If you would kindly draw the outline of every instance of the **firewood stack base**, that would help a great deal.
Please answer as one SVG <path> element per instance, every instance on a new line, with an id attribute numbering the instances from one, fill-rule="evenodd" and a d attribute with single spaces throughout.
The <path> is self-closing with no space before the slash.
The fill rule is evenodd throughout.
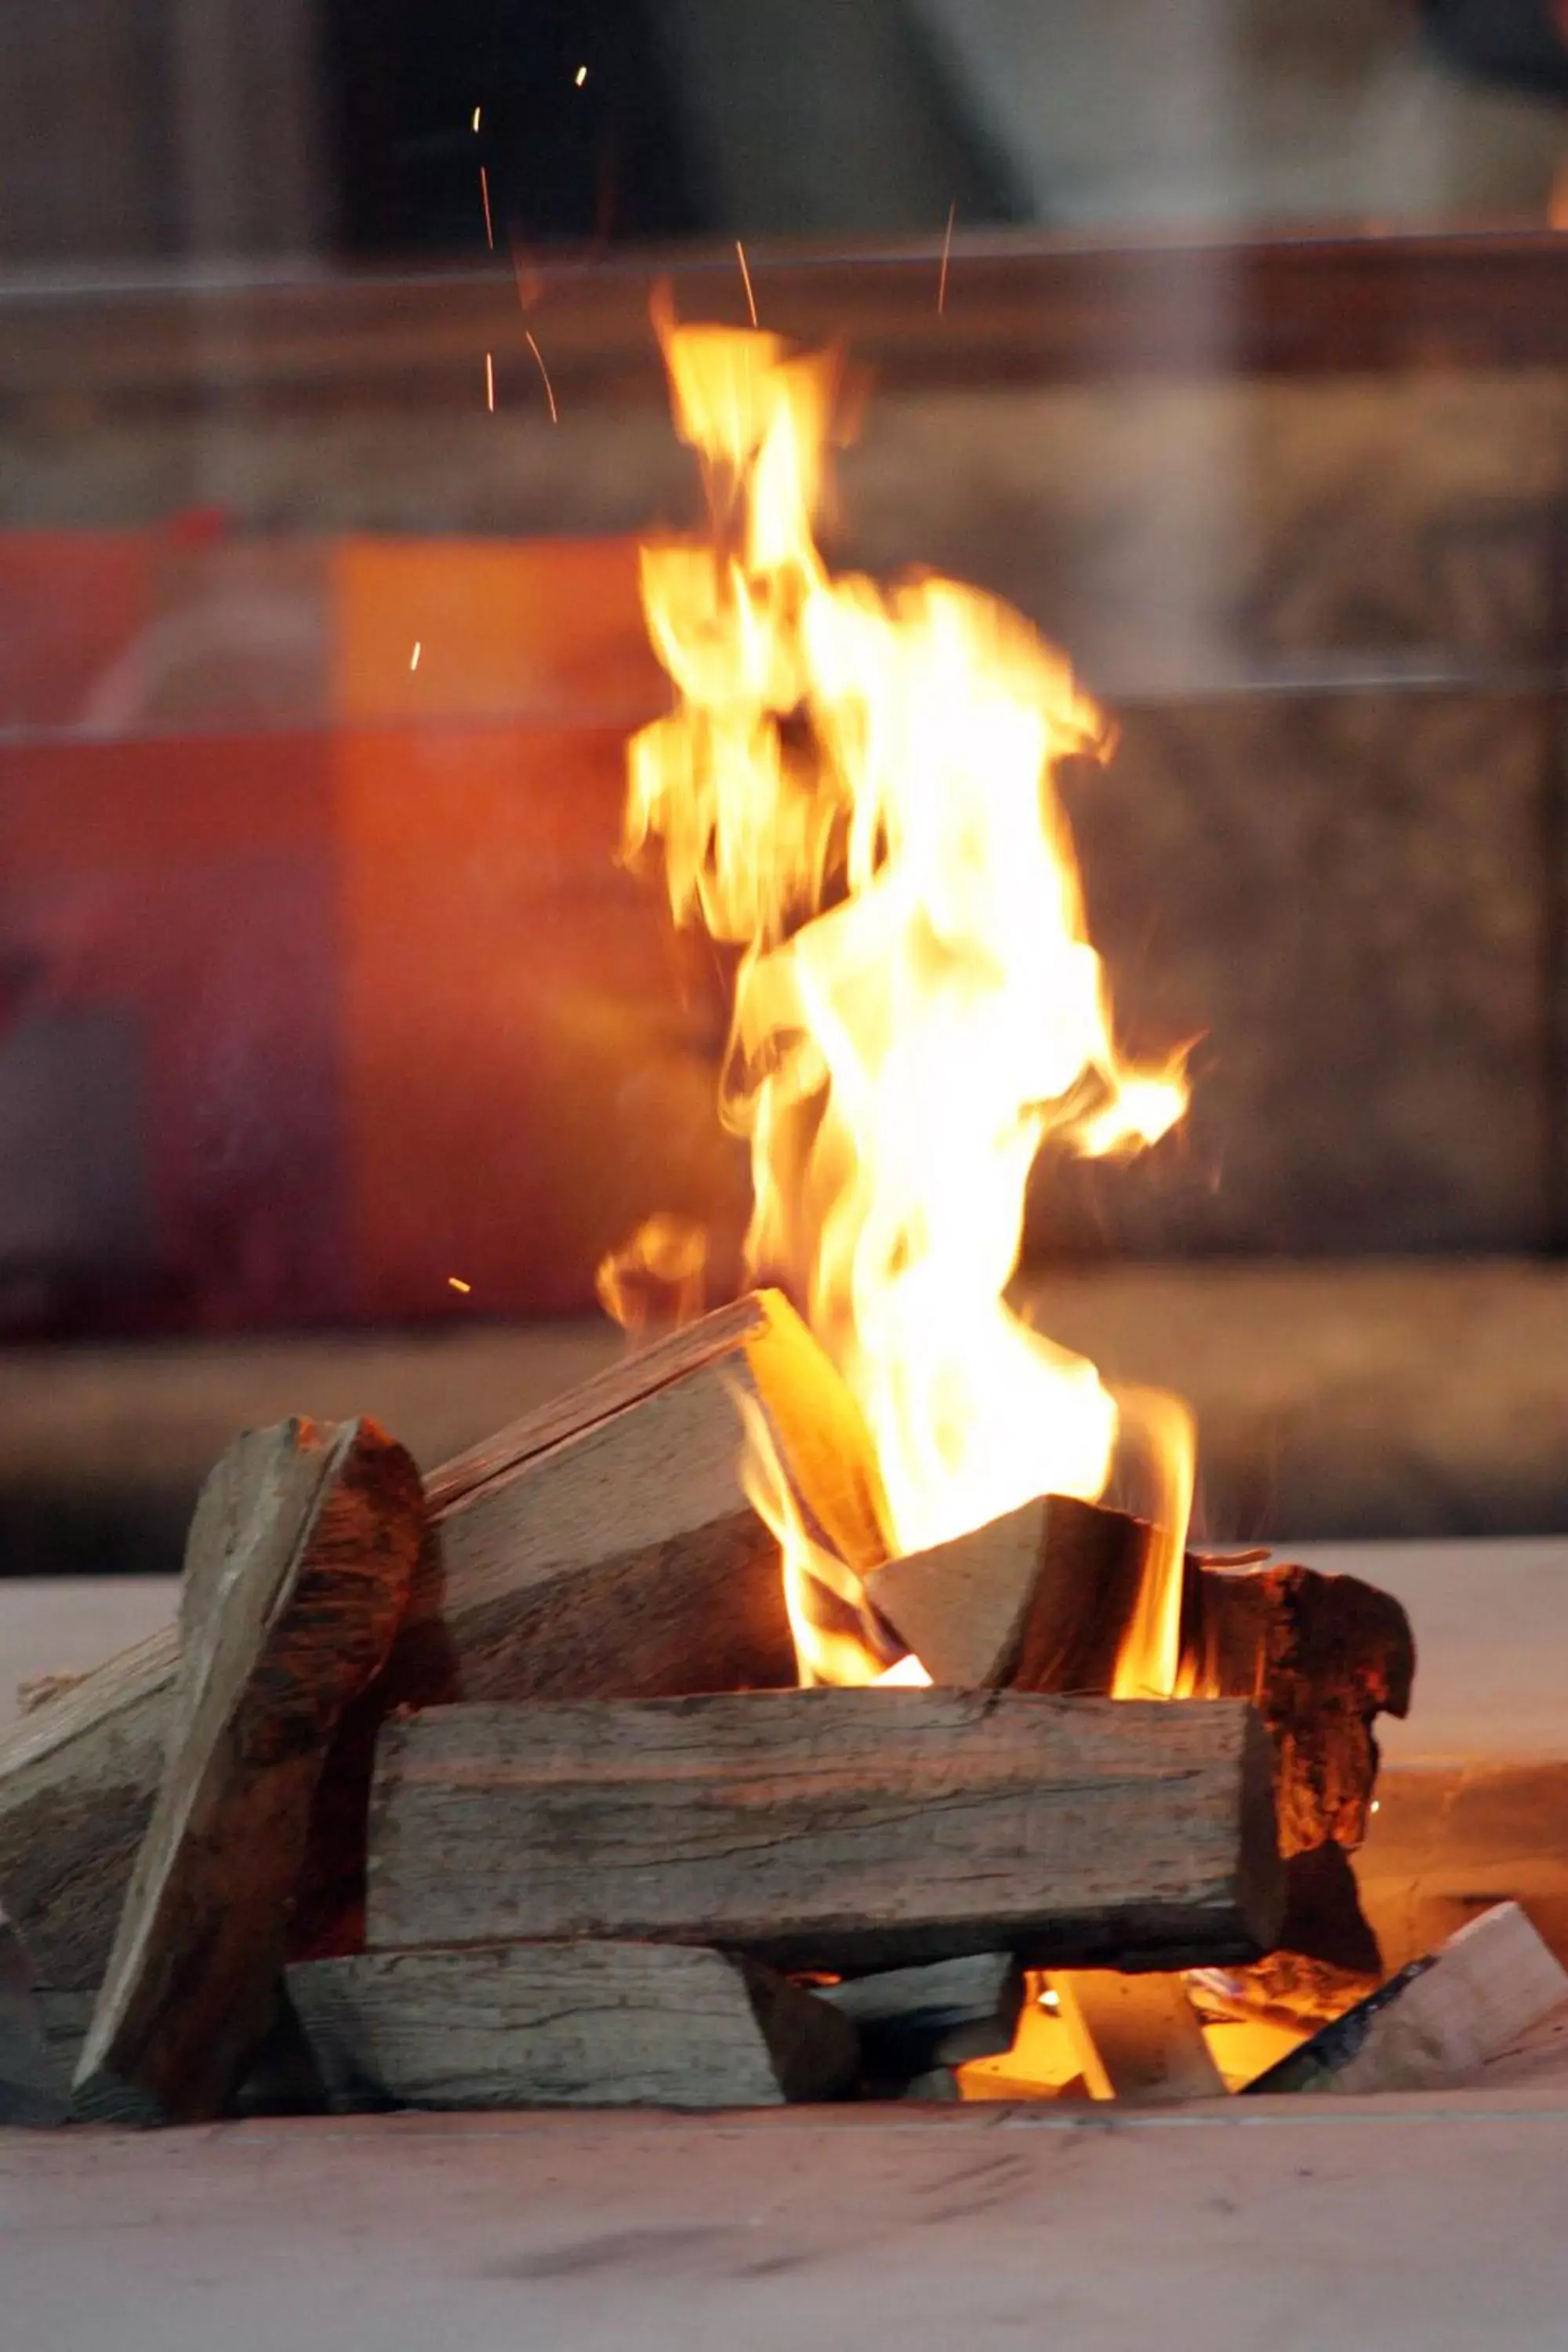
<path id="1" fill-rule="evenodd" d="M 217 1465 L 193 1523 L 179 1630 L 46 1699 L 0 1747 L 0 1899 L 27 1971 L 0 2005 L 0 2118 L 195 2118 L 259 2105 L 754 2105 L 856 2095 L 952 2096 L 962 2067 L 1006 2054 L 1029 2016 L 1025 1974 L 1240 1968 L 1275 1947 L 1286 1903 L 1276 1803 L 1310 1736 L 1313 1627 L 1340 1622 L 1312 1580 L 1208 1594 L 1185 1612 L 1236 1695 L 1150 1703 L 1105 1696 L 1148 1550 L 1148 1531 L 1122 1515 L 1047 1497 L 941 1554 L 886 1559 L 868 1441 L 836 1378 L 784 1302 L 765 1294 L 704 1318 L 418 1484 L 400 1449 L 364 1425 L 251 1433 Z M 868 1643 L 928 1644 L 931 1688 L 796 1688 L 774 1550 L 741 1491 L 735 1390 L 764 1416 L 816 1528 L 864 1585 Z M 1373 1670 L 1349 1664 L 1340 1709 L 1357 1723 L 1402 1698 L 1399 1621 L 1361 1612 L 1384 1646 Z M 1309 1792 L 1331 1837 L 1353 1827 L 1356 1790 L 1317 1775 Z M 1138 2014 L 1186 2020 L 1180 1997 L 1150 1990 Z"/>

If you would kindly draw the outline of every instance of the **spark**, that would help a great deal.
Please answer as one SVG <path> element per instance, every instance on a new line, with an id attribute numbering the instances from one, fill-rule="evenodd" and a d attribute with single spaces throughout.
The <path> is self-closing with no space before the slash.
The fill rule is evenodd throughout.
<path id="1" fill-rule="evenodd" d="M 550 377 L 542 354 L 531 331 L 525 329 L 525 338 L 537 363 L 545 389 L 552 424 L 559 424 L 559 414 Z"/>
<path id="2" fill-rule="evenodd" d="M 410 661 L 409 667 L 411 673 L 417 671 L 420 661 L 422 650 L 422 641 L 416 640 L 413 646 Z"/>
<path id="3" fill-rule="evenodd" d="M 756 328 L 758 324 L 758 314 L 746 258 L 742 242 L 737 238 L 735 247 L 745 291 L 752 327 Z"/>
<path id="4" fill-rule="evenodd" d="M 495 244 L 490 203 L 488 185 L 488 172 L 482 163 L 479 170 L 479 176 L 488 247 L 493 252 Z"/>
<path id="5" fill-rule="evenodd" d="M 1040 1994 L 1040 2006 L 1047 2011 L 1054 2011 L 1059 2008 L 1059 2001 L 1058 1994 L 1054 1990 L 1048 1990 Z"/>
<path id="6" fill-rule="evenodd" d="M 463 1278 L 454 1276 L 447 1276 L 448 1286 L 456 1292 L 464 1295 L 470 1295 L 473 1286 Z"/>
<path id="7" fill-rule="evenodd" d="M 489 410 L 493 414 L 495 407 L 495 391 L 493 360 L 493 354 L 487 351 L 486 359 L 486 372 L 487 403 Z"/>
<path id="8" fill-rule="evenodd" d="M 477 135 L 480 130 L 481 115 L 481 109 L 479 105 L 473 110 L 472 121 L 472 131 Z"/>
<path id="9" fill-rule="evenodd" d="M 1370 1810 L 1372 1813 L 1375 1814 L 1380 1809 L 1381 1803 L 1380 1800 L 1373 1799 L 1371 1803 Z"/>
<path id="10" fill-rule="evenodd" d="M 588 72 L 587 65 L 579 65 L 574 78 L 576 86 L 581 89 L 585 83 Z"/>
<path id="11" fill-rule="evenodd" d="M 937 310 L 939 316 L 944 311 L 952 240 L 956 207 L 956 199 L 950 206 L 942 256 L 937 302 Z"/>

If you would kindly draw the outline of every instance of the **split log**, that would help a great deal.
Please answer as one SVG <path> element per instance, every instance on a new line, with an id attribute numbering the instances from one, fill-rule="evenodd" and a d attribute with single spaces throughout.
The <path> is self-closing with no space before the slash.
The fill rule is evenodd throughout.
<path id="1" fill-rule="evenodd" d="M 859 2057 L 854 2027 L 834 2008 L 750 1960 L 710 1950 L 625 1942 L 564 1941 L 373 1952 L 298 1965 L 288 1970 L 288 1988 L 334 2108 L 377 2106 L 468 2108 L 605 2105 L 701 2108 L 768 2105 L 848 2095 L 856 2084 Z"/>
<path id="2" fill-rule="evenodd" d="M 411 1620 L 387 1675 L 389 1699 L 438 1700 L 659 1696 L 793 1684 L 795 1675 L 774 1543 L 742 1490 L 742 1398 L 763 1414 L 812 1524 L 841 1559 L 860 1571 L 886 1557 L 870 1443 L 849 1393 L 799 1318 L 777 1293 L 764 1292 L 689 1328 L 515 1430 L 510 1464 L 498 1465 L 492 1450 L 430 1481 L 445 1581 L 426 1624 L 436 1654 L 421 1658 L 421 1624 Z"/>
<path id="3" fill-rule="evenodd" d="M 1225 2085 L 1182 1978 L 1174 1974 L 1130 1975 L 1110 1970 L 1053 1971 L 1049 1979 L 1089 2094 L 1094 2099 L 1163 2104 L 1225 2095 Z"/>
<path id="4" fill-rule="evenodd" d="M 417 1471 L 408 1454 L 365 1421 L 333 1427 L 296 1421 L 239 1439 L 207 1479 L 193 1522 L 182 1599 L 182 1651 L 174 1731 L 149 1827 L 137 1860 L 75 2081 L 84 2090 L 102 2074 L 143 2088 L 171 2118 L 200 2118 L 218 2113 L 267 2032 L 318 1775 L 342 1709 L 384 1664 L 407 1599 L 423 1536 L 424 1504 Z"/>
<path id="5" fill-rule="evenodd" d="M 1173 1967 L 1268 1948 L 1283 1908 L 1268 1738 L 1250 1708 L 1219 1702 L 1140 1704 L 924 1689 L 825 1689 L 597 1706 L 454 1706 L 389 1723 L 381 1733 L 371 1814 L 367 1941 L 374 1946 L 575 1935 L 733 1946 L 786 1969 L 869 1970 L 1009 1948 L 1025 1961 Z"/>
<path id="6" fill-rule="evenodd" d="M 1352 1847 L 1364 1836 L 1378 1758 L 1372 1725 L 1378 1712 L 1407 1713 L 1415 1659 L 1409 1622 L 1399 1602 L 1357 1579 L 1286 1564 L 1234 1570 L 1189 1556 L 1184 1568 L 1180 1686 L 1205 1696 L 1250 1698 L 1276 1739 L 1281 1850 L 1291 1856 L 1331 1841 Z M 874 1608 L 939 1685 L 1102 1694 L 1110 1691 L 1118 1658 L 1131 1629 L 1152 1549 L 1151 1528 L 1128 1514 L 1055 1496 L 1042 1498 L 944 1545 L 890 1562 L 867 1579 Z"/>
<path id="7" fill-rule="evenodd" d="M 1247 2085 L 1248 2093 L 1311 2092 L 1353 2095 L 1444 2087 L 1473 2075 L 1568 2000 L 1568 1976 L 1515 1903 L 1497 1906 L 1465 1926 L 1436 1955 L 1413 1962 L 1373 1994 Z"/>
<path id="8" fill-rule="evenodd" d="M 1415 1659 L 1409 1621 L 1398 1601 L 1358 1579 L 1283 1563 L 1241 1570 L 1187 1557 L 1181 1597 L 1181 1687 L 1205 1696 L 1251 1698 L 1276 1741 L 1281 1851 L 1291 1857 L 1331 1842 L 1352 1847 L 1365 1835 L 1379 1756 L 1372 1727 L 1377 1713 L 1407 1714 Z M 1152 1551 L 1152 1529 L 1128 1514 L 1068 1498 L 1045 1496 L 944 1545 L 890 1562 L 866 1580 L 874 1608 L 941 1685 L 1107 1694 L 1131 1627 Z"/>
<path id="9" fill-rule="evenodd" d="M 0 1906 L 21 1938 L 37 1979 L 64 1990 L 94 1990 L 101 1980 L 135 1856 L 150 1821 L 171 1724 L 178 1640 L 173 1628 L 106 1662 L 0 1737 Z"/>
<path id="10" fill-rule="evenodd" d="M 938 1685 L 970 1689 L 1006 1686 L 1060 1694 L 1109 1694 L 1118 1654 L 1134 1615 L 1151 1548 L 1151 1528 L 1130 1516 L 1068 1497 L 1040 1496 L 984 1527 L 927 1550 L 892 1560 L 866 1580 L 871 1604 Z"/>
<path id="11" fill-rule="evenodd" d="M 1283 1563 L 1237 1571 L 1190 1561 L 1183 1594 L 1182 1655 L 1192 1687 L 1209 1695 L 1251 1698 L 1270 1728 L 1279 1755 L 1278 1791 L 1281 1851 L 1289 1857 L 1330 1841 L 1352 1848 L 1365 1837 L 1379 1759 L 1372 1725 L 1379 1711 L 1403 1717 L 1408 1711 L 1415 1664 L 1408 1616 L 1396 1600 L 1356 1578 Z"/>
<path id="12" fill-rule="evenodd" d="M 795 1664 L 774 1543 L 741 1491 L 739 1391 L 763 1410 L 814 1521 L 845 1557 L 868 1569 L 882 1558 L 879 1498 L 869 1444 L 852 1402 L 799 1319 L 775 1293 L 749 1296 L 628 1359 L 432 1474 L 425 1488 L 435 1539 L 427 1548 L 392 1656 L 374 1689 L 347 1713 L 327 1772 L 297 1907 L 292 1950 L 300 1956 L 352 1944 L 363 1902 L 363 1850 L 350 1831 L 364 1815 L 375 1731 L 392 1707 L 476 1699 L 645 1696 L 794 1684 Z M 134 1855 L 147 1824 L 173 1719 L 178 1639 L 172 1630 L 101 1667 L 0 1739 L 0 1906 L 19 1929 L 38 1977 L 64 1988 L 100 1983 Z"/>
<path id="13" fill-rule="evenodd" d="M 853 2021 L 859 2033 L 867 2077 L 879 2086 L 903 2084 L 912 2094 L 914 2079 L 1012 2049 L 1025 1997 L 1025 1972 L 1011 1953 L 979 1953 L 924 1966 L 884 1971 L 821 1988 L 819 1995 Z"/>

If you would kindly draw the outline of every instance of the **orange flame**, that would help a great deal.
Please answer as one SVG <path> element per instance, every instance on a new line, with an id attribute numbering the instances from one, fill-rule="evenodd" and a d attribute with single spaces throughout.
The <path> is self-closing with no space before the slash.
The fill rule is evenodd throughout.
<path id="1" fill-rule="evenodd" d="M 748 1267 L 794 1298 L 863 1412 L 880 1468 L 890 1551 L 936 1545 L 1047 1491 L 1094 1498 L 1105 1486 L 1118 1435 L 1118 1404 L 1091 1365 L 1027 1327 L 1008 1305 L 1030 1169 L 1045 1139 L 1092 1157 L 1152 1143 L 1181 1116 L 1187 1096 L 1179 1057 L 1161 1070 L 1129 1066 L 1115 1048 L 1105 975 L 1087 936 L 1076 866 L 1052 772 L 1065 754 L 1108 748 L 1108 728 L 1065 661 L 1016 614 L 975 590 L 931 577 L 884 591 L 862 577 L 831 578 L 812 538 L 837 369 L 767 333 L 677 326 L 658 319 L 679 431 L 701 457 L 713 523 L 712 544 L 672 541 L 643 548 L 642 593 L 651 639 L 677 689 L 677 706 L 630 745 L 626 848 L 661 844 L 673 911 L 740 950 L 721 1116 L 750 1140 L 753 1184 Z M 812 1538 L 755 1414 L 747 1421 L 747 1490 L 780 1537 L 804 1679 L 871 1681 L 889 1664 L 854 1626 L 855 1580 Z M 1191 1481 L 1190 1425 L 1168 1399 L 1169 1412 L 1139 1405 L 1140 1425 L 1161 1465 L 1168 1554 L 1126 1662 L 1127 1688 L 1174 1687 L 1174 1614 Z"/>
<path id="2" fill-rule="evenodd" d="M 626 1243 L 603 1259 L 596 1273 L 596 1296 L 607 1314 L 634 1338 L 640 1339 L 658 1329 L 680 1327 L 703 1313 L 708 1248 L 706 1230 L 700 1223 L 662 1212 L 646 1220 Z"/>

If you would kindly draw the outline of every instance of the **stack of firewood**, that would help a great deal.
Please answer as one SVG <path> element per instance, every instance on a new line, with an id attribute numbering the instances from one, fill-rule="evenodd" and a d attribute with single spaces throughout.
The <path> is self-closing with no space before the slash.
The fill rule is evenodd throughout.
<path id="1" fill-rule="evenodd" d="M 784 1301 L 765 1292 L 707 1316 L 421 1482 L 407 1454 L 370 1423 L 290 1423 L 241 1437 L 207 1480 L 189 1535 L 178 1629 L 49 1694 L 0 1747 L 0 1901 L 14 1941 L 12 1989 L 0 1982 L 0 2084 L 43 2114 L 198 2119 L 262 2104 L 466 2106 L 622 2102 L 694 2107 L 950 2087 L 955 2065 L 1011 2045 L 1029 1971 L 1046 1970 L 1084 2031 L 1132 1973 L 1319 1968 L 1364 1992 L 1377 1969 L 1343 1854 L 1363 1833 L 1376 1762 L 1373 1717 L 1407 1706 L 1414 1654 L 1398 1605 L 1351 1578 L 1187 1560 L 1181 1634 L 1193 1699 L 1120 1702 L 1106 1696 L 1151 1539 L 1139 1521 L 1081 1503 L 1046 1498 L 941 1550 L 889 1561 L 876 1531 L 874 1474 L 826 1364 Z M 798 1688 L 774 1544 L 740 1490 L 737 1390 L 762 1410 L 811 1524 L 860 1578 L 890 1654 L 917 1653 L 933 1687 Z"/>

